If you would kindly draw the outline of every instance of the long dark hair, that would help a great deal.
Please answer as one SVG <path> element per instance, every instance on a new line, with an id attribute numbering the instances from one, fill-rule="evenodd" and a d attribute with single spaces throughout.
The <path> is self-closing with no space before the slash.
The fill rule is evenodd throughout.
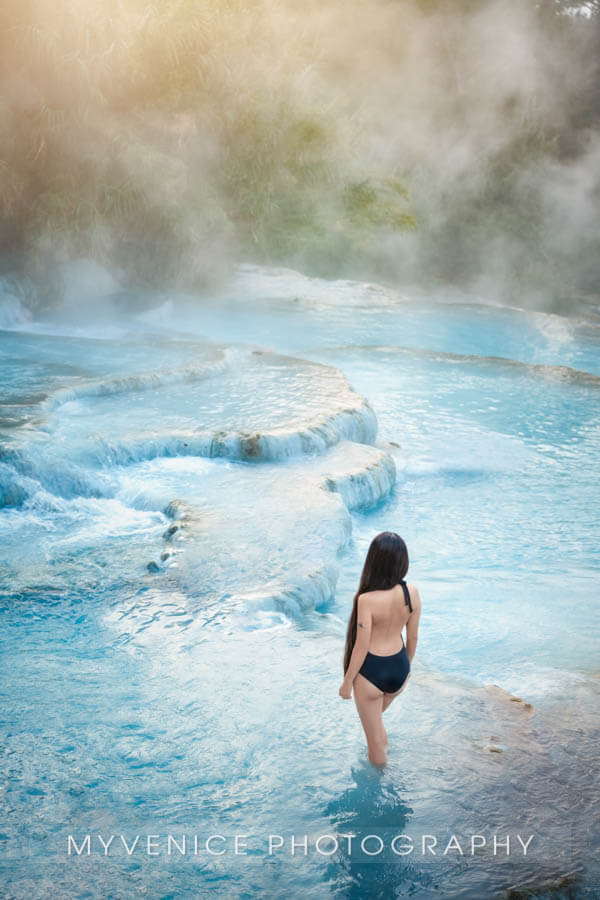
<path id="1" fill-rule="evenodd" d="M 357 608 L 359 595 L 374 590 L 385 590 L 393 587 L 401 582 L 407 573 L 409 565 L 408 551 L 404 541 L 397 533 L 387 531 L 379 534 L 374 538 L 369 547 L 363 568 L 358 589 L 354 597 L 352 610 L 348 626 L 346 640 L 344 656 L 344 674 L 347 671 L 356 639 L 357 621 Z"/>

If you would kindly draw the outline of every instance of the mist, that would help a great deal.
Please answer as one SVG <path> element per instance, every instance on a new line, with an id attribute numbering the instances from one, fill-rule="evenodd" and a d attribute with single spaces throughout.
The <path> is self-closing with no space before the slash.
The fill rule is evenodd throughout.
<path id="1" fill-rule="evenodd" d="M 453 3 L 376 0 L 321 3 L 286 0 L 216 3 L 171 2 L 158 8 L 140 0 L 111 0 L 102 4 L 10 1 L 0 10 L 0 206 L 1 274 L 31 287 L 27 297 L 29 307 L 52 307 L 65 293 L 65 271 L 70 261 L 88 259 L 104 266 L 123 289 L 139 293 L 179 289 L 202 293 L 222 285 L 239 261 L 290 266 L 308 274 L 365 279 L 401 287 L 413 285 L 434 292 L 454 288 L 488 300 L 539 309 L 591 313 L 597 305 L 600 270 L 599 5 L 507 0 Z"/>

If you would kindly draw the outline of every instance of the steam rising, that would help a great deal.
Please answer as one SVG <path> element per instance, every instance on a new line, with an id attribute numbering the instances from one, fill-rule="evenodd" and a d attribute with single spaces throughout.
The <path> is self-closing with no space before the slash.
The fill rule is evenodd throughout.
<path id="1" fill-rule="evenodd" d="M 154 6 L 142 0 L 113 0 L 99 4 L 7 0 L 0 12 L 0 231 L 3 272 L 32 278 L 45 304 L 64 293 L 60 263 L 87 256 L 107 266 L 126 287 L 203 289 L 225 277 L 237 260 L 287 264 L 317 275 L 367 278 L 397 284 L 454 285 L 503 302 L 564 310 L 597 302 L 600 271 L 599 4 L 570 7 L 554 0 L 465 0 L 451 4 L 410 0 L 303 0 L 258 0 L 196 3 L 184 0 Z"/>

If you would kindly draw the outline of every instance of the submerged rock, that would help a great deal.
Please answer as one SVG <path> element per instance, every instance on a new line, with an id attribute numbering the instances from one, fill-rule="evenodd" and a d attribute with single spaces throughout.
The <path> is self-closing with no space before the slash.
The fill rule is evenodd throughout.
<path id="1" fill-rule="evenodd" d="M 560 892 L 568 891 L 568 896 L 572 896 L 571 891 L 581 877 L 580 873 L 576 872 L 569 872 L 564 874 L 560 874 L 535 881 L 533 879 L 521 886 L 512 886 L 507 889 L 504 896 L 506 900 L 532 900 L 543 895 L 551 895 Z"/>
<path id="2" fill-rule="evenodd" d="M 528 711 L 532 711 L 534 707 L 531 703 L 525 701 L 520 697 L 513 695 L 501 688 L 498 685 L 492 684 L 483 686 L 492 696 L 496 696 L 498 700 L 518 704 L 520 704 L 522 709 Z"/>
<path id="3" fill-rule="evenodd" d="M 178 499 L 174 499 L 167 504 L 163 511 L 166 516 L 173 519 L 177 519 L 183 517 L 185 514 L 187 506 L 184 500 Z"/>

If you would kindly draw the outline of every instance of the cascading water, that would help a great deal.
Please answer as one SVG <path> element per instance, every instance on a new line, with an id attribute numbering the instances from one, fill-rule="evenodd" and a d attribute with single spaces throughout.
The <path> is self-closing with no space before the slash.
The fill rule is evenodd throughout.
<path id="1" fill-rule="evenodd" d="M 416 302 L 375 286 L 304 278 L 290 271 L 242 267 L 228 294 L 213 300 L 186 297 L 167 298 L 154 309 L 96 329 L 34 320 L 13 299 L 5 311 L 0 360 L 3 388 L 0 437 L 3 745 L 6 776 L 2 838 L 8 896 L 496 896 L 511 886 L 528 885 L 539 894 L 576 884 L 582 896 L 592 896 L 598 873 L 587 827 L 599 798 L 597 776 L 591 772 L 598 735 L 596 477 L 599 464 L 600 329 L 593 323 L 475 303 Z M 391 763 L 382 774 L 371 771 L 352 704 L 342 704 L 337 689 L 341 678 L 341 654 L 350 605 L 366 549 L 378 531 L 397 530 L 408 541 L 411 580 L 419 585 L 424 604 L 421 637 L 409 690 L 392 706 L 387 721 Z M 395 855 L 387 844 L 381 856 L 348 853 L 346 835 L 437 835 L 438 852 Z M 69 833 L 79 842 L 91 834 L 92 855 L 66 855 Z M 337 835 L 341 846 L 329 856 L 315 849 L 319 835 Z M 124 835 L 137 848 L 129 855 L 118 836 L 105 856 L 97 836 Z M 492 835 L 511 836 L 514 852 L 493 854 Z M 187 836 L 187 853 L 167 853 L 167 835 Z M 468 856 L 467 834 L 486 836 L 486 848 Z M 223 855 L 210 855 L 202 841 L 217 834 Z M 533 838 L 528 854 L 519 853 L 516 834 Z M 146 835 L 159 835 L 157 855 L 147 853 Z M 234 836 L 244 834 L 248 852 L 235 854 Z M 442 853 L 453 833 L 463 847 Z M 268 835 L 284 842 L 268 855 Z"/>

